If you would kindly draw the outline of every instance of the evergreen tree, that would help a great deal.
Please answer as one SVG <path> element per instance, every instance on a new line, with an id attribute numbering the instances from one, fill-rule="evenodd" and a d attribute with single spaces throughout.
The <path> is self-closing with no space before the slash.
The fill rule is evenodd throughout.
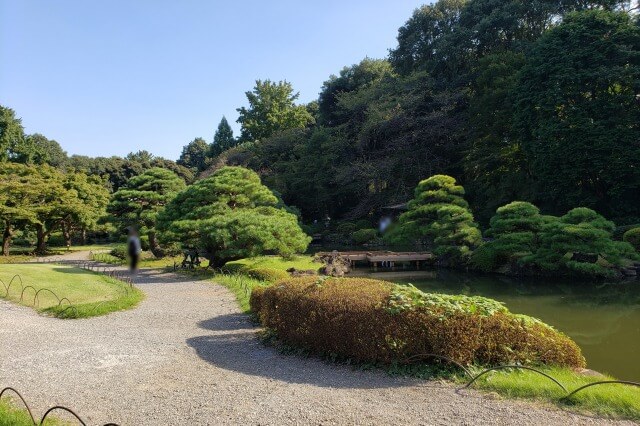
<path id="1" fill-rule="evenodd" d="M 28 225 L 34 224 L 37 220 L 35 211 L 40 199 L 40 194 L 44 183 L 36 168 L 20 164 L 10 163 L 4 163 L 0 169 L 0 219 L 3 233 L 2 255 L 8 256 L 12 239 L 17 229 L 22 229 Z"/>
<path id="2" fill-rule="evenodd" d="M 217 157 L 221 153 L 233 147 L 237 144 L 237 140 L 233 137 L 233 131 L 226 118 L 223 116 L 219 124 L 214 136 L 213 141 L 210 148 L 209 155 L 210 158 Z"/>
<path id="3" fill-rule="evenodd" d="M 456 183 L 455 178 L 444 175 L 435 175 L 419 183 L 415 190 L 415 198 L 408 203 L 408 211 L 401 215 L 395 232 L 399 236 L 414 240 L 422 240 L 422 242 L 433 246 L 435 254 L 444 262 L 452 262 L 466 259 L 470 254 L 472 249 L 481 242 L 481 234 L 473 220 L 473 216 L 464 197 L 464 188 Z"/>
<path id="4" fill-rule="evenodd" d="M 611 237 L 616 225 L 590 209 L 582 207 L 573 209 L 559 219 L 546 223 L 541 230 L 539 240 L 539 247 L 536 252 L 522 260 L 536 266 L 547 272 L 574 273 L 598 276 L 609 276 L 615 273 L 610 266 L 620 266 L 625 258 L 638 258 L 632 246 L 626 242 L 614 241 Z M 604 259 L 605 263 L 599 260 Z"/>
<path id="5" fill-rule="evenodd" d="M 108 213 L 110 214 L 109 221 L 117 226 L 121 230 L 131 226 L 136 227 L 142 235 L 148 236 L 150 249 L 156 257 L 162 257 L 164 253 L 156 238 L 156 222 L 158 213 L 174 198 L 177 193 L 183 190 L 186 186 L 183 180 L 170 170 L 159 168 L 152 168 L 139 175 L 131 178 L 126 185 L 113 194 L 112 198 L 107 208 Z"/>
<path id="6" fill-rule="evenodd" d="M 161 238 L 167 242 L 180 242 L 183 246 L 204 250 L 203 255 L 209 259 L 212 267 L 220 267 L 229 261 L 258 255 L 269 252 L 287 256 L 305 250 L 311 239 L 299 228 L 296 216 L 278 207 L 278 200 L 268 188 L 260 183 L 260 179 L 255 172 L 239 167 L 223 167 L 215 172 L 211 177 L 198 181 L 178 194 L 159 215 L 157 225 Z"/>

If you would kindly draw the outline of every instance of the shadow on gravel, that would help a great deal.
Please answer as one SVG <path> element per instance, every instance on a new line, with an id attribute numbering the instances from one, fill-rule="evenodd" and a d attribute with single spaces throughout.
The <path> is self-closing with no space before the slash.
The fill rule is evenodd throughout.
<path id="1" fill-rule="evenodd" d="M 212 318 L 198 323 L 201 328 L 214 331 L 227 331 L 227 333 L 218 333 L 190 338 L 185 341 L 193 348 L 201 359 L 217 367 L 250 375 L 283 381 L 288 383 L 309 384 L 324 387 L 364 389 L 403 387 L 416 385 L 419 381 L 398 377 L 393 377 L 379 371 L 362 371 L 343 365 L 334 365 L 316 358 L 307 358 L 299 356 L 281 354 L 276 349 L 264 345 L 258 338 L 254 328 L 244 314 L 228 314 Z"/>

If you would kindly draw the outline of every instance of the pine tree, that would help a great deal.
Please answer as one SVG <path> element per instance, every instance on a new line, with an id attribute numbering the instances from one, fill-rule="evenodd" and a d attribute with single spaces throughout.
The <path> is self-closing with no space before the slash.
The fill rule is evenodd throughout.
<path id="1" fill-rule="evenodd" d="M 400 216 L 396 233 L 408 239 L 419 240 L 428 245 L 433 246 L 435 254 L 440 257 L 440 261 L 445 263 L 464 260 L 468 257 L 472 249 L 481 242 L 481 233 L 474 221 L 473 216 L 464 197 L 464 188 L 456 184 L 456 180 L 452 177 L 444 175 L 435 175 L 419 183 L 415 190 L 415 197 L 408 205 L 408 211 Z"/>
<path id="2" fill-rule="evenodd" d="M 233 137 L 233 131 L 226 118 L 223 116 L 219 124 L 209 151 L 209 157 L 216 157 L 223 152 L 233 147 L 237 144 L 237 140 Z"/>

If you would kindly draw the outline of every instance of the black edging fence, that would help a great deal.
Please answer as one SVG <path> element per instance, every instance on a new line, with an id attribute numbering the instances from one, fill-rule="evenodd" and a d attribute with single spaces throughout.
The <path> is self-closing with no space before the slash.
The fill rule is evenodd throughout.
<path id="1" fill-rule="evenodd" d="M 43 415 L 39 421 L 36 420 L 31 409 L 23 396 L 15 389 L 11 387 L 6 387 L 0 391 L 0 400 L 3 395 L 9 391 L 13 392 L 21 401 L 25 407 L 32 421 L 34 426 L 38 426 L 42 425 L 46 419 L 52 412 L 57 411 L 64 411 L 71 414 L 81 425 L 86 426 L 86 424 L 82 418 L 70 408 L 64 406 L 58 405 L 53 406 L 48 409 Z M 119 426 L 115 423 L 107 423 L 103 426 Z"/>

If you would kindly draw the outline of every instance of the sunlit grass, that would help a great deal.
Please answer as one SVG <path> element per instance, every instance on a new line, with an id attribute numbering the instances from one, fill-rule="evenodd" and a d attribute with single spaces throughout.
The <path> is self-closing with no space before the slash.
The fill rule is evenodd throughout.
<path id="1" fill-rule="evenodd" d="M 11 403 L 3 394 L 3 397 L 0 401 L 0 426 L 32 426 L 34 425 L 26 409 L 17 407 L 19 405 Z M 42 424 L 42 426 L 62 426 L 71 425 L 71 423 L 65 422 L 52 416 L 48 416 Z"/>
<path id="2" fill-rule="evenodd" d="M 0 279 L 5 284 L 0 286 L 0 295 L 7 299 L 59 317 L 74 318 L 96 316 L 133 307 L 143 298 L 143 293 L 136 288 L 130 288 L 127 284 L 112 278 L 86 270 L 61 265 L 49 264 L 21 264 L 17 265 L 0 265 Z M 8 295 L 4 296 L 6 292 L 5 286 L 9 286 L 13 279 Z M 65 309 L 71 304 L 76 309 Z M 59 298 L 69 300 L 59 303 Z M 42 289 L 49 289 L 40 291 L 36 299 L 36 292 Z M 21 286 L 16 275 L 21 278 Z M 48 291 L 53 291 L 55 295 Z"/>
<path id="3" fill-rule="evenodd" d="M 226 268 L 231 269 L 238 265 L 244 268 L 252 269 L 253 268 L 262 268 L 277 269 L 285 271 L 292 267 L 298 270 L 312 270 L 317 271 L 321 265 L 319 263 L 313 262 L 313 257 L 308 255 L 296 255 L 289 258 L 285 258 L 278 256 L 261 256 L 252 258 L 248 258 L 230 262 L 225 265 Z"/>
<path id="4" fill-rule="evenodd" d="M 472 387 L 492 391 L 511 398 L 524 398 L 552 402 L 578 411 L 589 412 L 608 417 L 621 417 L 640 421 L 640 387 L 618 384 L 606 384 L 594 386 L 583 390 L 566 400 L 561 399 L 568 394 L 551 380 L 535 372 L 517 369 L 506 371 L 495 371 L 487 374 L 476 381 Z M 605 380 L 614 380 L 609 376 L 588 376 L 578 373 L 566 368 L 542 366 L 538 368 L 564 385 L 569 392 L 589 383 Z"/>

